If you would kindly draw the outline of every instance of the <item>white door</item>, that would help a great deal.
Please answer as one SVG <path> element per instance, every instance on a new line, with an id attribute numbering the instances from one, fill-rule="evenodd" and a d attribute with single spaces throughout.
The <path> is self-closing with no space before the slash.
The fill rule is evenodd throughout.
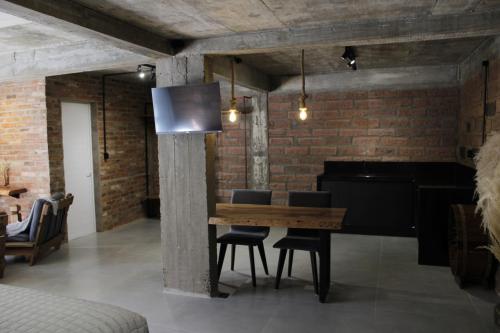
<path id="1" fill-rule="evenodd" d="M 63 142 L 65 186 L 66 193 L 72 193 L 74 196 L 74 201 L 69 211 L 68 218 L 68 237 L 70 240 L 96 232 L 93 169 L 92 140 L 91 111 L 91 104 L 71 103 L 61 102 Z"/>

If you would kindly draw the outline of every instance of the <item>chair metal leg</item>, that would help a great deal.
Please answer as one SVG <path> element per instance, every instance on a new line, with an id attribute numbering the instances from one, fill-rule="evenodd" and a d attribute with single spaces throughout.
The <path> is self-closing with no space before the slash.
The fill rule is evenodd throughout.
<path id="1" fill-rule="evenodd" d="M 292 249 L 289 250 L 289 254 L 288 271 L 288 277 L 291 277 L 292 273 L 292 269 L 293 261 L 294 250 Z"/>
<path id="2" fill-rule="evenodd" d="M 280 252 L 278 264 L 278 268 L 276 276 L 275 285 L 275 289 L 279 289 L 280 282 L 282 273 L 283 270 L 286 257 L 287 250 L 285 249 L 281 249 Z"/>
<path id="3" fill-rule="evenodd" d="M 269 275 L 267 263 L 265 251 L 263 243 L 262 242 L 258 244 L 258 248 L 262 263 L 263 263 L 264 270 L 266 275 Z"/>
<path id="4" fill-rule="evenodd" d="M 252 279 L 252 283 L 253 287 L 256 287 L 256 279 L 255 270 L 254 255 L 253 246 L 249 245 L 251 246 L 248 246 L 249 250 L 250 262 Z"/>
<path id="5" fill-rule="evenodd" d="M 218 267 L 218 277 L 220 277 L 223 265 L 225 255 L 227 247 L 227 244 L 221 243 L 219 252 Z"/>
<path id="6" fill-rule="evenodd" d="M 310 253 L 311 264 L 313 276 L 314 289 L 316 294 L 318 294 L 319 293 L 318 288 L 318 276 L 317 269 L 316 252 L 312 251 Z"/>
<path id="7" fill-rule="evenodd" d="M 235 257 L 236 248 L 236 244 L 232 244 L 231 249 L 231 271 L 234 271 Z"/>

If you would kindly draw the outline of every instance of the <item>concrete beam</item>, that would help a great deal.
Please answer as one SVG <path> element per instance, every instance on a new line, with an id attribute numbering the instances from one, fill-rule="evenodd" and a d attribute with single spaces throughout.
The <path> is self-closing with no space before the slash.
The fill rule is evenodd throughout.
<path id="1" fill-rule="evenodd" d="M 159 57 L 173 54 L 172 48 L 168 40 L 159 35 L 100 12 L 89 8 L 72 1 L 48 0 L 0 0 L 0 11 L 6 13 L 34 22 L 44 24 L 52 27 L 82 35 L 103 42 L 110 43 L 116 47 L 150 57 Z"/>
<path id="2" fill-rule="evenodd" d="M 243 63 L 235 64 L 235 83 L 246 88 L 257 90 L 263 92 L 270 91 L 272 88 L 270 77 L 256 69 Z M 215 57 L 211 58 L 214 74 L 229 80 L 231 79 L 231 58 L 227 57 Z"/>
<path id="3" fill-rule="evenodd" d="M 367 89 L 382 89 L 425 88 L 439 86 L 454 86 L 458 85 L 457 68 L 454 64 L 449 66 L 425 66 L 398 68 L 372 69 L 340 72 L 328 74 L 312 75 L 306 76 L 306 90 L 311 91 L 331 90 L 338 91 L 360 90 Z M 278 88 L 274 91 L 281 92 L 291 92 L 300 91 L 301 87 L 301 76 L 293 76 L 291 77 L 280 77 L 278 80 Z"/>
<path id="4" fill-rule="evenodd" d="M 7 81 L 73 73 L 98 70 L 117 68 L 135 65 L 151 61 L 152 59 L 135 53 L 118 49 L 112 46 L 94 42 L 81 42 L 81 43 L 65 45 L 53 48 L 41 49 L 23 52 L 17 52 L 0 55 L 0 81 Z"/>
<path id="5" fill-rule="evenodd" d="M 482 62 L 486 60 L 492 60 L 500 55 L 500 37 L 492 38 L 486 40 L 469 55 L 459 63 L 459 79 L 462 84 L 468 79 L 473 76 L 483 72 L 483 67 Z"/>
<path id="6" fill-rule="evenodd" d="M 309 48 L 330 45 L 344 46 L 349 45 L 366 45 L 396 43 L 484 36 L 500 34 L 500 11 L 490 11 L 490 12 L 449 15 L 433 16 L 387 21 L 373 21 L 337 23 L 332 25 L 295 29 L 281 29 L 239 34 L 188 41 L 180 54 L 243 54 L 268 52 L 286 48 Z"/>

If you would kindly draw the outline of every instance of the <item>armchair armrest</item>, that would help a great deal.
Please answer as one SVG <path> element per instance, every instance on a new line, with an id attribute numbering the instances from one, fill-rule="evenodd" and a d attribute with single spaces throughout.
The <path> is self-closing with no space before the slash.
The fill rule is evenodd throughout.
<path id="1" fill-rule="evenodd" d="M 18 205 L 14 205 L 16 206 L 12 206 L 9 208 L 10 212 L 9 221 L 8 223 L 12 223 L 19 222 L 22 220 L 21 211 L 20 213 L 21 207 Z"/>

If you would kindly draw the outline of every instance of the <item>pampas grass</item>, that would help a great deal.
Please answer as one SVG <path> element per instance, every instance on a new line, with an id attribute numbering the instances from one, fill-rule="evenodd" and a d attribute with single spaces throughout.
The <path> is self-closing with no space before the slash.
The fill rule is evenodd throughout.
<path id="1" fill-rule="evenodd" d="M 475 158 L 477 172 L 476 175 L 476 191 L 478 196 L 477 211 L 482 213 L 483 226 L 487 231 L 490 237 L 491 241 L 489 249 L 498 260 L 500 260 L 500 133 L 493 133 L 479 151 Z"/>

